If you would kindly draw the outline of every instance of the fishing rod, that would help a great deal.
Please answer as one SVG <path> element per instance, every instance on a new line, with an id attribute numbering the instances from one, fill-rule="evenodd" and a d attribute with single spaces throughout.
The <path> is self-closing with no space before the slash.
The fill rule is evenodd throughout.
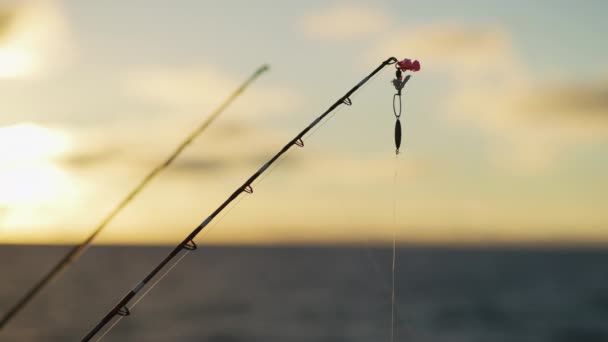
<path id="1" fill-rule="evenodd" d="M 144 188 L 147 184 L 155 178 L 159 173 L 170 165 L 187 146 L 213 123 L 218 116 L 262 74 L 270 69 L 268 65 L 262 65 L 227 98 L 224 101 L 202 124 L 187 136 L 177 147 L 168 158 L 158 165 L 148 174 L 142 180 L 138 185 L 133 188 L 95 228 L 89 236 L 79 244 L 72 247 L 68 253 L 47 273 L 36 283 L 25 294 L 2 318 L 0 322 L 0 331 L 13 318 L 47 285 L 72 263 L 80 257 L 95 238 Z"/>
<path id="2" fill-rule="evenodd" d="M 394 57 L 391 57 L 382 63 L 367 76 L 333 104 L 323 113 L 291 140 L 257 171 L 251 176 L 239 187 L 214 211 L 188 235 L 155 267 L 106 314 L 84 337 L 81 341 L 89 341 L 109 323 L 116 317 L 122 318 L 129 316 L 133 307 L 137 304 L 139 300 L 128 306 L 137 294 L 148 285 L 150 281 L 182 251 L 190 252 L 198 248 L 193 239 L 232 202 L 243 193 L 252 194 L 253 192 L 252 183 L 266 171 L 270 166 L 293 146 L 304 147 L 303 137 L 314 127 L 318 124 L 330 113 L 341 105 L 351 106 L 352 102 L 350 96 L 366 83 L 386 66 L 398 63 L 397 66 L 401 71 L 418 71 L 411 68 L 407 69 L 402 69 L 398 60 Z M 163 276 L 167 274 L 181 259 L 178 259 Z M 118 322 L 117 320 L 114 325 L 110 326 L 100 338 L 100 339 Z M 139 299 L 141 299 L 148 292 L 146 291 Z"/>

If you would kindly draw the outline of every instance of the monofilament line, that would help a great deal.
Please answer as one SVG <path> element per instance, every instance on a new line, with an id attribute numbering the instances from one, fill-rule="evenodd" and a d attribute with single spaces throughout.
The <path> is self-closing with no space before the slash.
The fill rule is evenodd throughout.
<path id="1" fill-rule="evenodd" d="M 390 341 L 394 342 L 394 332 L 395 310 L 395 301 L 396 269 L 396 239 L 397 221 L 396 216 L 397 210 L 397 196 L 398 192 L 397 187 L 398 163 L 399 154 L 396 154 L 395 157 L 394 175 L 393 184 L 393 220 L 392 227 L 393 225 L 392 248 L 392 280 L 391 303 L 391 326 Z"/>

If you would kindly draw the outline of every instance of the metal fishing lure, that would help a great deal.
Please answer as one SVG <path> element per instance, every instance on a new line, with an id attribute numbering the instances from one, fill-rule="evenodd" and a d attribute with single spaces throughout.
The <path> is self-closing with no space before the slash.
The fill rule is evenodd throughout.
<path id="1" fill-rule="evenodd" d="M 403 79 L 403 73 L 408 71 L 415 72 L 420 71 L 420 64 L 418 60 L 403 59 L 405 60 L 395 63 L 396 71 L 396 78 L 392 82 L 397 92 L 393 97 L 393 109 L 396 120 L 395 129 L 395 137 L 396 154 L 399 154 L 402 136 L 402 130 L 400 120 L 402 112 L 402 99 L 401 101 L 402 90 L 405 85 L 410 79 L 411 75 L 407 75 Z"/>

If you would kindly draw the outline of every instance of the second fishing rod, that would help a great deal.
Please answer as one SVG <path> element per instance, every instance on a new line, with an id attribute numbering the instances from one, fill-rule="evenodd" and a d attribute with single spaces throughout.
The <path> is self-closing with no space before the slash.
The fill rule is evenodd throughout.
<path id="1" fill-rule="evenodd" d="M 32 300 L 54 279 L 58 277 L 70 264 L 76 260 L 82 255 L 104 228 L 108 226 L 119 213 L 156 177 L 174 161 L 188 145 L 189 145 L 211 125 L 259 76 L 269 70 L 269 65 L 262 65 L 250 76 L 213 112 L 173 150 L 169 157 L 160 163 L 145 176 L 101 221 L 83 241 L 73 247 L 18 300 L 5 314 L 0 320 L 0 330 L 10 322 Z"/>
<path id="2" fill-rule="evenodd" d="M 362 80 L 340 98 L 303 130 L 292 139 L 258 170 L 251 176 L 240 186 L 215 210 L 189 234 L 155 267 L 131 290 L 83 337 L 82 341 L 89 341 L 94 337 L 109 323 L 116 317 L 121 318 L 129 316 L 133 307 L 147 292 L 146 290 L 138 300 L 131 304 L 135 297 L 145 288 L 149 287 L 148 291 L 153 287 L 155 283 L 150 287 L 150 283 L 180 252 L 184 251 L 188 252 L 198 249 L 194 241 L 195 237 L 217 217 L 227 206 L 244 193 L 253 193 L 252 183 L 257 179 L 286 152 L 295 145 L 300 147 L 304 147 L 303 137 L 314 127 L 318 124 L 332 112 L 341 105 L 353 105 L 350 96 L 366 83 L 386 66 L 398 63 L 398 61 L 395 57 L 391 57 L 384 61 Z M 101 338 L 118 322 L 118 320 L 104 332 Z M 400 88 L 396 87 L 401 96 L 401 89 L 406 81 L 400 81 L 404 84 L 400 84 Z M 180 259 L 165 272 L 165 276 L 170 270 Z M 412 69 L 403 69 L 404 71 L 408 70 L 417 71 Z M 399 62 L 398 69 L 403 62 Z"/>

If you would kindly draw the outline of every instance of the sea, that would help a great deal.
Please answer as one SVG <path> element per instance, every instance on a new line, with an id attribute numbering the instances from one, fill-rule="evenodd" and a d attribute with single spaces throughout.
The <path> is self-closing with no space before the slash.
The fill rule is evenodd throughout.
<path id="1" fill-rule="evenodd" d="M 194 341 L 227 342 L 263 341 L 379 342 L 391 340 L 392 300 L 392 249 L 376 247 L 213 247 L 202 246 L 190 253 L 168 274 L 104 337 L 103 341 Z M 608 342 L 608 249 L 596 248 L 472 247 L 436 247 L 402 246 L 397 249 L 395 280 L 394 341 L 460 342 L 497 341 Z M 48 287 L 0 332 L 0 341 L 78 341 L 171 250 L 171 246 L 94 246 Z M 1 245 L 0 250 L 0 313 L 4 313 L 25 291 L 67 251 L 68 247 Z"/>

